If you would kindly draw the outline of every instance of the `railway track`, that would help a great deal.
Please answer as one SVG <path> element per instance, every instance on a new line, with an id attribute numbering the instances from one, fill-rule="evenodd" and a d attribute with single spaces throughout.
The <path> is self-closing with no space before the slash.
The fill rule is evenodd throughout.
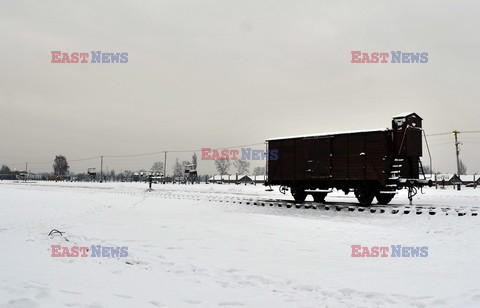
<path id="1" fill-rule="evenodd" d="M 199 201 L 237 205 L 266 207 L 287 208 L 339 212 L 353 212 L 369 214 L 417 215 L 444 216 L 478 216 L 479 207 L 472 207 L 468 206 L 455 208 L 448 206 L 418 205 L 387 205 L 389 206 L 380 205 L 362 206 L 353 203 L 339 202 L 329 202 L 323 203 L 308 201 L 301 203 L 297 203 L 291 200 L 275 199 L 235 196 L 206 195 L 183 193 L 158 193 L 151 191 L 152 195 L 160 196 L 165 198 L 182 199 L 189 199 Z"/>
<path id="2" fill-rule="evenodd" d="M 298 203 L 292 200 L 278 199 L 271 199 L 248 195 L 237 195 L 217 194 L 209 192 L 183 192 L 164 190 L 157 190 L 147 191 L 143 190 L 125 191 L 95 187 L 59 186 L 43 186 L 44 189 L 51 190 L 58 189 L 59 187 L 76 190 L 88 190 L 93 193 L 102 193 L 132 195 L 143 195 L 146 197 L 158 197 L 168 199 L 188 199 L 198 201 L 203 201 L 215 203 L 252 206 L 301 209 L 331 212 L 344 212 L 368 214 L 416 215 L 443 216 L 478 216 L 480 207 L 476 206 L 463 206 L 455 207 L 444 205 L 386 205 L 379 205 L 373 204 L 369 206 L 362 206 L 356 203 L 342 202 L 331 202 L 322 203 L 310 201 L 306 201 L 302 203 Z"/>
<path id="3" fill-rule="evenodd" d="M 378 214 L 415 215 L 429 215 L 474 216 L 478 216 L 478 208 L 455 208 L 447 207 L 425 206 L 376 206 L 374 205 L 366 207 L 347 203 L 342 204 L 335 202 L 318 203 L 312 202 L 297 203 L 290 201 L 282 200 L 256 199 L 258 200 L 230 201 L 234 203 L 256 206 L 283 207 L 287 208 L 304 209 L 339 212 L 350 212 Z M 227 200 L 222 202 L 230 202 Z M 218 201 L 216 200 L 208 200 L 211 201 Z M 221 202 L 223 200 L 217 200 Z"/>

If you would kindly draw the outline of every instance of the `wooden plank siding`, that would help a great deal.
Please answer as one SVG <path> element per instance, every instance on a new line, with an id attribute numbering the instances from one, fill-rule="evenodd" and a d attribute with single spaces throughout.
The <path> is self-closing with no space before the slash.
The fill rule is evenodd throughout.
<path id="1" fill-rule="evenodd" d="M 268 160 L 268 176 L 269 182 L 288 181 L 359 180 L 373 180 L 384 183 L 387 178 L 392 156 L 392 131 L 380 131 L 376 132 L 367 132 L 303 138 L 278 139 L 268 141 L 269 150 L 278 149 L 278 160 Z"/>

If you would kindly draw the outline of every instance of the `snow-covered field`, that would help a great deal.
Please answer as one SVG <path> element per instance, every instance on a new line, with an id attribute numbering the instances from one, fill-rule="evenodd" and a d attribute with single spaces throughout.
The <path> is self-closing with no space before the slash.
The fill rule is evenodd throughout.
<path id="1" fill-rule="evenodd" d="M 480 242 L 480 216 L 460 216 L 345 212 L 304 209 L 252 206 L 221 202 L 221 197 L 250 197 L 287 198 L 277 191 L 266 192 L 264 186 L 224 185 L 154 185 L 154 192 L 146 192 L 147 185 L 143 183 L 27 183 L 2 181 L 0 188 L 0 307 L 229 307 L 233 306 L 264 307 L 480 307 Z M 414 204 L 471 208 L 480 205 L 480 189 L 446 190 L 429 189 L 414 199 Z M 51 257 L 52 245 L 71 246 L 128 246 L 128 257 Z M 353 258 L 351 245 L 374 246 L 428 246 L 428 257 L 361 257 Z M 334 193 L 325 200 L 331 203 L 356 201 L 350 196 Z M 403 191 L 392 201 L 394 205 L 408 204 Z M 63 235 L 47 236 L 52 229 L 63 231 Z M 212 202 L 210 196 L 220 199 Z"/>

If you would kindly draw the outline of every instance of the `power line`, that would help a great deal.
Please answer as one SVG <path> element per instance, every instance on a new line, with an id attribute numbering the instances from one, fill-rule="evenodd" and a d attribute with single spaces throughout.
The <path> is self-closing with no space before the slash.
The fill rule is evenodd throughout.
<path id="1" fill-rule="evenodd" d="M 166 152 L 174 153 L 178 153 L 197 152 L 202 150 L 200 149 L 192 149 L 190 150 L 176 150 L 168 151 L 170 150 L 145 153 L 134 154 L 122 155 L 103 155 L 104 158 L 121 158 L 138 157 L 142 157 L 162 154 Z M 227 149 L 236 148 L 246 147 L 251 146 L 262 145 L 265 143 L 257 143 L 224 147 L 210 148 L 213 150 Z M 92 160 L 98 159 L 103 156 L 97 155 L 99 156 L 87 157 L 89 158 L 70 159 L 67 161 L 72 162 L 76 162 Z M 50 163 L 54 163 L 50 159 L 49 161 L 33 162 L 28 162 L 29 164 L 34 165 L 38 165 Z M 10 166 L 23 165 L 26 163 L 22 162 L 23 163 L 14 163 L 6 164 Z"/>
<path id="2" fill-rule="evenodd" d="M 154 155 L 162 154 L 166 152 L 173 153 L 174 153 L 197 152 L 202 150 L 200 149 L 194 149 L 190 150 L 175 150 L 169 151 L 171 150 L 162 151 L 147 153 L 136 154 L 122 155 L 104 155 L 104 157 L 109 158 L 121 158 L 134 157 L 138 157 Z M 227 149 L 244 147 L 251 146 L 259 145 L 263 145 L 265 143 L 257 143 L 253 144 L 250 144 L 233 146 L 225 147 L 211 148 L 212 150 Z"/>
<path id="3" fill-rule="evenodd" d="M 100 156 L 95 156 L 93 157 L 80 159 L 70 160 L 68 161 L 73 162 L 84 161 L 98 159 L 99 157 Z"/>
<path id="4" fill-rule="evenodd" d="M 430 134 L 426 136 L 428 137 L 436 136 L 445 135 L 449 135 L 453 133 L 451 132 L 444 132 L 446 133 L 442 133 Z"/>
<path id="5" fill-rule="evenodd" d="M 435 147 L 439 146 L 450 145 L 452 144 L 451 140 L 450 142 L 447 142 L 436 144 L 431 145 L 431 147 Z"/>
<path id="6" fill-rule="evenodd" d="M 444 138 L 429 140 L 429 142 L 437 142 L 450 141 L 452 140 L 450 136 L 449 138 Z"/>
<path id="7" fill-rule="evenodd" d="M 72 162 L 76 162 L 92 160 L 100 158 L 98 157 L 100 156 L 94 156 L 94 157 L 75 159 L 70 159 L 67 161 Z M 28 162 L 29 165 L 39 165 L 52 163 L 53 165 L 53 160 L 48 160 L 50 161 L 34 162 Z M 8 166 L 16 166 L 26 164 L 24 163 L 9 163 Z"/>
<path id="8" fill-rule="evenodd" d="M 79 162 L 84 161 L 95 160 L 101 158 L 130 158 L 143 157 L 162 154 L 169 152 L 170 153 L 178 153 L 197 152 L 202 150 L 200 149 L 190 149 L 188 150 L 167 150 L 145 153 L 132 154 L 120 155 L 105 155 L 101 156 L 99 155 L 85 158 L 73 159 L 67 160 L 70 162 Z M 446 135 L 465 134 L 471 134 L 480 133 L 480 130 L 473 131 L 458 131 L 430 134 L 426 137 L 442 136 Z M 216 150 L 237 148 L 253 146 L 262 145 L 265 143 L 263 141 L 262 143 L 258 143 L 239 145 L 224 147 L 211 148 L 212 150 Z M 38 165 L 50 163 L 53 163 L 52 159 L 47 161 L 35 162 L 28 162 L 28 164 L 33 165 Z M 25 161 L 20 163 L 12 163 L 7 165 L 13 166 L 24 165 Z M 438 141 L 443 142 L 449 139 L 435 139 L 431 141 Z M 445 145 L 442 143 L 440 144 L 436 144 L 436 146 Z M 476 143 L 474 142 L 468 142 L 471 143 Z"/>
<path id="9" fill-rule="evenodd" d="M 449 132 L 439 133 L 427 135 L 427 137 L 435 136 L 446 135 L 453 135 L 456 133 L 454 132 L 458 133 L 480 133 L 480 131 L 454 131 L 453 132 Z"/>

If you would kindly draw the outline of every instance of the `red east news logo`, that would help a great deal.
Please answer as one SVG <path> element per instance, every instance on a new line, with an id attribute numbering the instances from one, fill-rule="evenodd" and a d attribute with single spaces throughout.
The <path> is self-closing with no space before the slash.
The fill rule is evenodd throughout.
<path id="1" fill-rule="evenodd" d="M 390 53 L 386 52 L 372 52 L 372 53 L 357 51 L 351 51 L 351 63 L 389 63 Z M 391 51 L 391 63 L 428 63 L 428 52 L 416 53 L 396 51 Z"/>

